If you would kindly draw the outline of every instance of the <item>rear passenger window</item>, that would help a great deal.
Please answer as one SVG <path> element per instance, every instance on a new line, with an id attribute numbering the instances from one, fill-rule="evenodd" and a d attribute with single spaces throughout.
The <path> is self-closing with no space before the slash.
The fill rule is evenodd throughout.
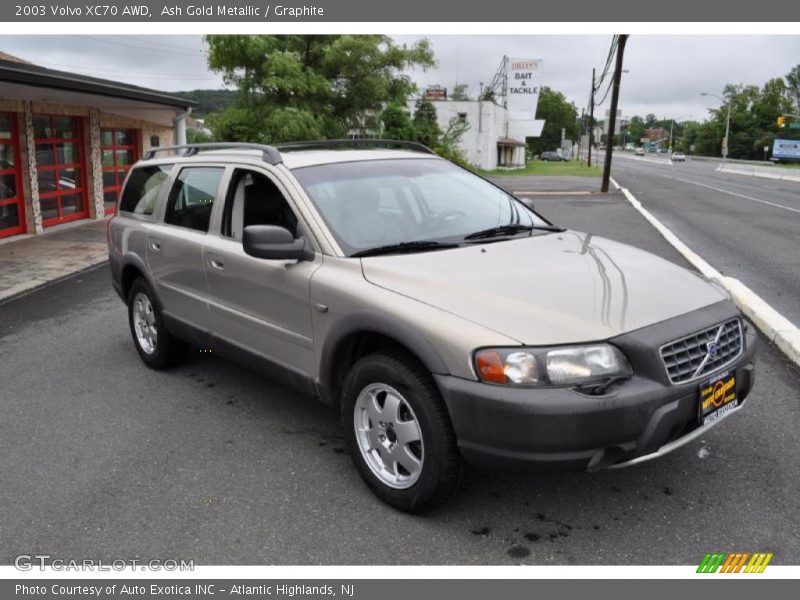
<path id="1" fill-rule="evenodd" d="M 163 164 L 134 168 L 130 175 L 121 197 L 119 211 L 145 215 L 152 215 L 162 185 L 168 178 L 173 165 L 169 164 Z"/>
<path id="2" fill-rule="evenodd" d="M 181 170 L 170 192 L 165 215 L 165 223 L 193 229 L 198 231 L 207 232 L 209 228 L 211 214 L 213 206 L 224 170 L 220 167 L 188 167 Z"/>

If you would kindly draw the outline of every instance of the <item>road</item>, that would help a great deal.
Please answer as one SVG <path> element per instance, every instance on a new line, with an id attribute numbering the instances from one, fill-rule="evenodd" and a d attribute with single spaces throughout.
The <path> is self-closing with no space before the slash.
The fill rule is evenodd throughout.
<path id="1" fill-rule="evenodd" d="M 673 231 L 680 239 L 722 273 L 739 279 L 762 297 L 772 306 L 796 325 L 800 326 L 800 214 L 800 183 L 788 182 L 715 172 L 718 161 L 689 160 L 684 163 L 671 164 L 666 160 L 650 156 L 641 158 L 615 153 L 612 175 L 621 185 L 628 188 L 644 206 Z"/>
<path id="2" fill-rule="evenodd" d="M 755 387 L 748 407 L 703 438 L 657 461 L 618 471 L 543 475 L 470 471 L 463 494 L 450 506 L 423 517 L 405 515 L 380 504 L 364 487 L 344 451 L 337 416 L 323 406 L 215 356 L 196 352 L 185 365 L 164 373 L 148 370 L 138 359 L 129 336 L 124 307 L 112 290 L 105 265 L 0 305 L 0 457 L 0 564 L 10 564 L 16 555 L 44 553 L 61 558 L 175 558 L 211 564 L 694 564 L 708 551 L 774 551 L 773 565 L 800 563 L 797 517 L 800 512 L 799 373 L 768 344 L 762 343 Z M 680 260 L 619 198 L 611 196 L 599 212 L 583 196 L 560 205 L 553 199 L 536 200 L 542 212 L 562 223 L 585 229 L 594 222 L 608 236 L 622 223 L 621 235 L 673 260 Z M 592 209 L 607 217 L 590 218 Z"/>

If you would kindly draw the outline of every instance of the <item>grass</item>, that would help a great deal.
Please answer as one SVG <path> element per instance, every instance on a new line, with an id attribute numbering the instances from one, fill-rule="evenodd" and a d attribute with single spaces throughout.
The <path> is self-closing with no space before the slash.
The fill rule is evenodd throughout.
<path id="1" fill-rule="evenodd" d="M 520 176 L 565 176 L 598 177 L 602 176 L 602 169 L 598 168 L 594 165 L 591 168 L 577 161 L 561 162 L 532 161 L 527 163 L 525 169 L 507 170 L 478 171 L 481 175 L 489 177 Z"/>

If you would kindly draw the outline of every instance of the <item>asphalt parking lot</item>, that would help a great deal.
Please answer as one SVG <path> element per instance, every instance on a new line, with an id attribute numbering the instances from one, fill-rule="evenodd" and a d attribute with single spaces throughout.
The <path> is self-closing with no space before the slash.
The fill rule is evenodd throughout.
<path id="1" fill-rule="evenodd" d="M 695 564 L 709 551 L 774 551 L 773 565 L 800 562 L 800 540 L 795 532 L 800 506 L 796 482 L 800 481 L 800 373 L 766 342 L 761 344 L 755 387 L 746 408 L 699 440 L 657 461 L 618 471 L 542 475 L 470 471 L 463 494 L 448 507 L 422 517 L 403 514 L 379 503 L 362 483 L 345 452 L 336 415 L 327 408 L 216 356 L 194 352 L 187 364 L 168 372 L 149 371 L 138 359 L 129 336 L 125 308 L 111 288 L 107 266 L 98 267 L 0 305 L 0 457 L 0 563 L 9 564 L 17 554 L 44 553 L 63 558 L 181 558 L 209 564 Z M 681 259 L 619 196 L 534 197 L 535 207 L 557 223 L 638 245 L 676 262 Z"/>

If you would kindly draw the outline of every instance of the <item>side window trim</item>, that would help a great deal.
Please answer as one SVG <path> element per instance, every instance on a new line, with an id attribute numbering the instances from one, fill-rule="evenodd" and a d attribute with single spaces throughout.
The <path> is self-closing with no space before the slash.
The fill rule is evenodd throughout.
<path id="1" fill-rule="evenodd" d="M 158 216 L 158 224 L 167 227 L 176 227 L 202 235 L 209 235 L 214 231 L 215 223 L 215 215 L 217 212 L 217 205 L 221 204 L 221 192 L 226 189 L 228 181 L 228 176 L 230 169 L 227 165 L 221 163 L 207 162 L 199 162 L 183 163 L 177 162 L 172 171 L 168 186 L 164 186 L 166 189 L 163 193 L 160 203 L 160 210 Z M 212 205 L 208 226 L 205 231 L 190 227 L 174 223 L 167 222 L 166 218 L 169 201 L 173 189 L 178 181 L 181 174 L 184 170 L 201 168 L 210 169 L 218 169 L 222 171 L 217 187 Z"/>
<path id="2" fill-rule="evenodd" d="M 241 240 L 236 240 L 225 232 L 229 231 L 231 226 L 230 219 L 236 190 L 232 189 L 234 184 L 238 185 L 238 173 L 243 172 L 256 174 L 267 178 L 278 190 L 297 221 L 298 235 L 303 235 L 313 246 L 315 251 L 319 251 L 318 246 L 311 229 L 306 222 L 287 188 L 276 174 L 267 169 L 248 165 L 238 165 L 230 168 L 225 186 L 224 201 L 219 211 L 216 212 L 218 219 L 215 233 L 220 239 L 241 245 Z"/>
<path id="3" fill-rule="evenodd" d="M 175 163 L 165 163 L 158 166 L 165 167 L 164 171 L 167 177 L 163 184 L 161 185 L 154 203 L 154 208 L 152 214 L 138 213 L 121 210 L 123 191 L 127 189 L 131 176 L 135 170 L 146 167 L 146 164 L 140 164 L 131 166 L 126 175 L 118 201 L 116 213 L 126 217 L 148 222 L 159 223 L 163 220 L 163 208 L 169 191 L 173 185 L 175 174 L 178 170 Z"/>

